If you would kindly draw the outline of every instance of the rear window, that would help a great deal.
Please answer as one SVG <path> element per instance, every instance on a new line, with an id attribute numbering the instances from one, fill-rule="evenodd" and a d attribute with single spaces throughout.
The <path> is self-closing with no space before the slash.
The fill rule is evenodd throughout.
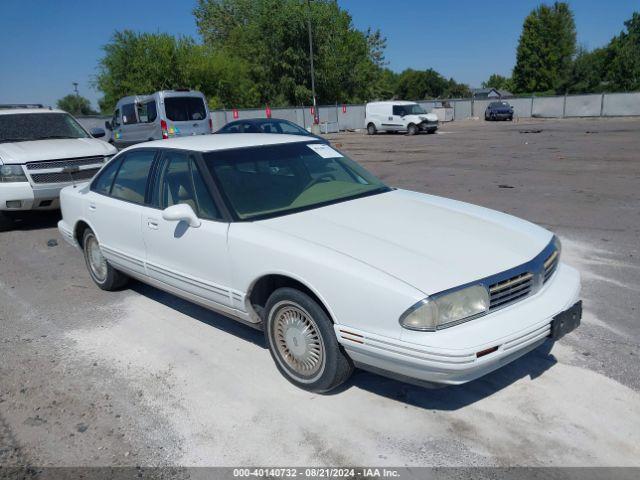
<path id="1" fill-rule="evenodd" d="M 165 111 L 168 119 L 172 121 L 198 121 L 206 119 L 206 108 L 203 99 L 200 97 L 168 97 L 164 99 Z"/>

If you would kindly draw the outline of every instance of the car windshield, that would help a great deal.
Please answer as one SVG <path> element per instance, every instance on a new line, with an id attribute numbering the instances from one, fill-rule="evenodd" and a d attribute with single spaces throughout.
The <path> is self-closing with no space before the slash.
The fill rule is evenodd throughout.
<path id="1" fill-rule="evenodd" d="M 393 114 L 402 116 L 411 115 L 418 115 L 427 113 L 420 105 L 416 104 L 412 104 L 408 105 L 393 105 Z"/>
<path id="2" fill-rule="evenodd" d="M 174 97 L 166 97 L 164 100 L 165 111 L 168 119 L 172 121 L 198 121 L 206 119 L 206 110 L 204 102 L 201 97 L 183 96 L 176 96 Z"/>
<path id="3" fill-rule="evenodd" d="M 205 163 L 211 172 L 223 194 L 239 219 L 243 220 L 267 218 L 347 200 L 389 191 L 389 188 L 359 165 L 325 143 L 296 143 L 262 146 L 210 152 L 204 155 Z"/>
<path id="4" fill-rule="evenodd" d="M 90 138 L 87 133 L 72 116 L 66 113 L 60 113 L 53 112 L 49 113 L 21 113 L 0 115 L 0 143 L 41 140 L 46 139 L 79 138 Z"/>
<path id="5" fill-rule="evenodd" d="M 493 108 L 509 107 L 510 105 L 506 102 L 493 102 L 489 105 Z"/>

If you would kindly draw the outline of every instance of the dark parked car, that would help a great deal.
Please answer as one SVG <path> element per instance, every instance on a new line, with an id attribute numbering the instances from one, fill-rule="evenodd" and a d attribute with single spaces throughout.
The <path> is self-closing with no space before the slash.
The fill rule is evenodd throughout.
<path id="1" fill-rule="evenodd" d="M 215 133 L 267 133 L 286 134 L 306 136 L 314 138 L 326 143 L 330 143 L 325 138 L 314 135 L 305 129 L 294 123 L 284 119 L 264 118 L 258 118 L 254 119 L 245 119 L 233 121 L 227 124 Z"/>
<path id="2" fill-rule="evenodd" d="M 513 120 L 513 108 L 508 102 L 504 101 L 496 101 L 489 104 L 485 111 L 485 120 Z"/>

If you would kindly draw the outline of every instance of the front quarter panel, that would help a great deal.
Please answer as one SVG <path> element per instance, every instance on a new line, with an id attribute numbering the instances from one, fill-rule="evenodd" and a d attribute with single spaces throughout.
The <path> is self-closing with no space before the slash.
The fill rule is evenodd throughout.
<path id="1" fill-rule="evenodd" d="M 229 248 L 234 274 L 234 289 L 245 294 L 258 279 L 269 274 L 285 275 L 301 282 L 314 292 L 324 304 L 335 323 L 393 338 L 400 338 L 401 330 L 398 319 L 405 310 L 423 298 L 424 294 L 411 286 L 362 262 L 318 244 L 270 229 L 261 222 L 233 223 L 229 231 Z"/>

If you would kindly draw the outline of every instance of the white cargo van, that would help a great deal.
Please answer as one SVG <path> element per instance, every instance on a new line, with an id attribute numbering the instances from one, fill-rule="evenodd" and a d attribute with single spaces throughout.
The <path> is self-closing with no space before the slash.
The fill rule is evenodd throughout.
<path id="1" fill-rule="evenodd" d="M 110 142 L 120 149 L 137 143 L 183 136 L 208 134 L 212 133 L 212 121 L 205 97 L 201 92 L 186 90 L 167 90 L 157 92 L 150 95 L 140 95 L 124 97 L 118 101 L 111 121 L 105 123 L 105 127 L 111 131 Z"/>
<path id="2" fill-rule="evenodd" d="M 373 102 L 366 104 L 365 111 L 365 124 L 368 135 L 373 135 L 380 131 L 403 132 L 413 135 L 423 131 L 429 133 L 435 133 L 438 127 L 438 118 L 435 114 L 426 112 L 421 106 L 414 102 L 404 101 L 386 101 L 382 102 Z"/>

